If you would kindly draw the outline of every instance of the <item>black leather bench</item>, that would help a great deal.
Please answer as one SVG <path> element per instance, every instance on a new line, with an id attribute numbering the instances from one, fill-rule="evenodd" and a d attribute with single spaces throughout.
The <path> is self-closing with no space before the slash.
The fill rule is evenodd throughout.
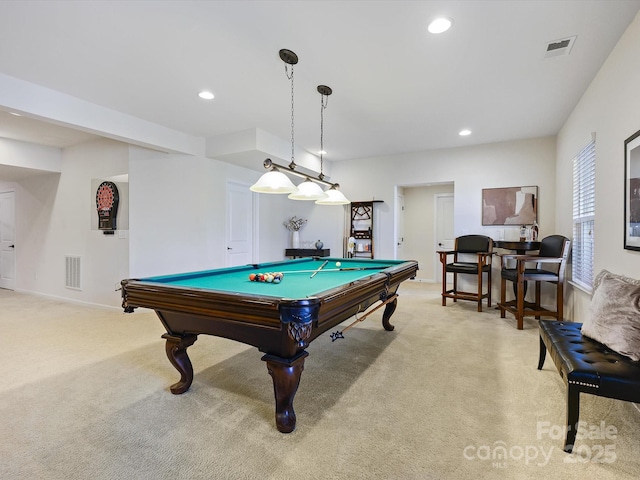
<path id="1" fill-rule="evenodd" d="M 582 323 L 550 320 L 539 320 L 540 348 L 538 370 L 542 369 L 548 349 L 557 368 L 567 387 L 567 430 L 564 448 L 564 452 L 571 453 L 575 442 L 579 417 L 580 393 L 584 393 L 626 401 L 640 402 L 640 362 L 636 362 L 611 350 L 604 345 L 581 334 Z"/>

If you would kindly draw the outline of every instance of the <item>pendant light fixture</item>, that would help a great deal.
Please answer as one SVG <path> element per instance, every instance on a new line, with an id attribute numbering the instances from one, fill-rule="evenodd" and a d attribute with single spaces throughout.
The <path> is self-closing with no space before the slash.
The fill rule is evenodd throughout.
<path id="1" fill-rule="evenodd" d="M 251 186 L 249 190 L 260 193 L 290 194 L 288 198 L 296 200 L 314 200 L 318 203 L 332 205 L 350 203 L 337 189 L 340 185 L 325 181 L 323 171 L 323 150 L 320 154 L 321 171 L 317 178 L 295 170 L 297 166 L 295 162 L 294 121 L 294 65 L 298 63 L 298 56 L 290 50 L 281 49 L 278 54 L 285 65 L 285 74 L 291 82 L 291 161 L 287 167 L 277 164 L 268 158 L 264 160 L 263 166 L 270 171 L 263 174 L 257 182 Z M 321 150 L 323 146 L 323 111 L 327 103 L 327 98 L 332 92 L 328 86 L 318 86 L 318 91 L 321 95 Z M 283 172 L 303 178 L 305 179 L 297 188 Z M 324 185 L 330 187 L 325 193 L 319 185 Z"/>
<path id="2" fill-rule="evenodd" d="M 320 142 L 320 172 L 319 177 L 322 181 L 324 179 L 323 168 L 323 157 L 325 153 L 323 140 L 324 134 L 324 111 L 328 104 L 328 96 L 332 94 L 332 90 L 330 87 L 323 85 L 318 85 L 317 90 L 321 96 L 321 103 Z M 316 200 L 315 204 L 326 205 L 343 205 L 351 203 L 338 189 L 338 184 L 334 184 L 325 192 L 325 197 Z"/>
<path id="3" fill-rule="evenodd" d="M 322 190 L 319 184 L 315 183 L 309 179 L 307 179 L 298 186 L 298 191 L 290 194 L 288 198 L 296 200 L 313 200 L 317 201 L 326 200 L 330 197 Z M 323 113 L 324 109 L 326 108 L 328 97 L 332 92 L 331 88 L 326 86 L 318 86 L 317 88 L 319 93 L 321 93 L 321 139 L 320 162 L 320 173 L 317 177 L 321 180 L 324 180 L 323 167 Z"/>
<path id="4" fill-rule="evenodd" d="M 284 173 L 280 172 L 278 168 L 274 166 L 270 171 L 262 175 L 260 179 L 255 184 L 250 187 L 250 190 L 260 193 L 289 194 L 297 191 L 298 189 Z M 280 57 L 285 63 L 285 74 L 291 81 L 291 161 L 289 168 L 293 171 L 296 166 L 294 158 L 294 65 L 298 63 L 298 56 L 293 52 L 286 49 L 282 49 L 278 52 Z M 289 74 L 287 65 L 291 65 L 291 73 Z"/>

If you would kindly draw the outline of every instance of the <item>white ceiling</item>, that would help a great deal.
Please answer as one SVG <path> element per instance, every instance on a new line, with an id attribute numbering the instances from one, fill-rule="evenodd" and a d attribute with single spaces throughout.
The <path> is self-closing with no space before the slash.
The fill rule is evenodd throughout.
<path id="1" fill-rule="evenodd" d="M 334 89 L 324 114 L 325 159 L 331 161 L 510 140 L 556 134 L 640 7 L 640 0 L 398 1 L 56 1 L 0 1 L 0 73 L 198 137 L 208 138 L 258 127 L 290 142 L 290 84 L 277 51 L 291 48 L 301 59 L 295 67 L 295 140 L 298 145 L 314 153 L 320 149 L 320 97 L 315 87 L 322 83 Z M 0 114 L 0 136 L 64 147 L 94 137 L 7 113 Z M 544 58 L 548 42 L 577 35 L 571 55 Z M 437 37 L 427 32 L 427 23 L 438 14 L 453 18 L 453 28 Z M 196 96 L 203 88 L 215 92 L 216 100 L 205 102 Z M 465 127 L 474 132 L 468 138 L 457 135 Z"/>

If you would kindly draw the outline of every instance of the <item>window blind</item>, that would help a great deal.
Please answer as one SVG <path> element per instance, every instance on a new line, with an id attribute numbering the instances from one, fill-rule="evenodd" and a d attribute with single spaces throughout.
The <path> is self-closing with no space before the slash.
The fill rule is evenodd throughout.
<path id="1" fill-rule="evenodd" d="M 573 164 L 573 229 L 572 262 L 572 280 L 587 289 L 591 290 L 593 279 L 594 238 L 595 204 L 595 141 L 591 141 L 574 159 Z"/>

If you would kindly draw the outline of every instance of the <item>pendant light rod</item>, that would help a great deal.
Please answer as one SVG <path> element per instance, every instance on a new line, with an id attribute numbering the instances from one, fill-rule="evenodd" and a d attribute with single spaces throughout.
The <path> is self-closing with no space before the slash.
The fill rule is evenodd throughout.
<path id="1" fill-rule="evenodd" d="M 269 157 L 263 161 L 263 165 L 265 169 L 271 169 L 275 167 L 279 170 L 277 171 L 289 173 L 304 179 L 319 183 L 326 186 L 335 188 L 339 188 L 339 184 L 335 183 L 328 182 L 320 178 L 297 171 L 287 166 L 280 165 L 273 162 Z"/>
<path id="2" fill-rule="evenodd" d="M 279 52 L 280 59 L 285 63 L 284 67 L 286 76 L 291 82 L 291 160 L 289 165 L 289 169 L 294 170 L 296 166 L 294 154 L 295 147 L 294 136 L 294 65 L 298 63 L 298 56 L 293 51 L 286 49 L 281 49 Z M 290 74 L 289 70 L 288 66 L 290 66 Z"/>
<path id="3" fill-rule="evenodd" d="M 328 96 L 332 94 L 332 89 L 325 85 L 317 85 L 317 90 L 321 95 L 321 109 L 320 138 L 320 173 L 317 178 L 324 179 L 323 167 L 323 163 L 324 147 L 323 143 L 324 129 L 324 110 L 326 109 L 328 102 Z"/>

